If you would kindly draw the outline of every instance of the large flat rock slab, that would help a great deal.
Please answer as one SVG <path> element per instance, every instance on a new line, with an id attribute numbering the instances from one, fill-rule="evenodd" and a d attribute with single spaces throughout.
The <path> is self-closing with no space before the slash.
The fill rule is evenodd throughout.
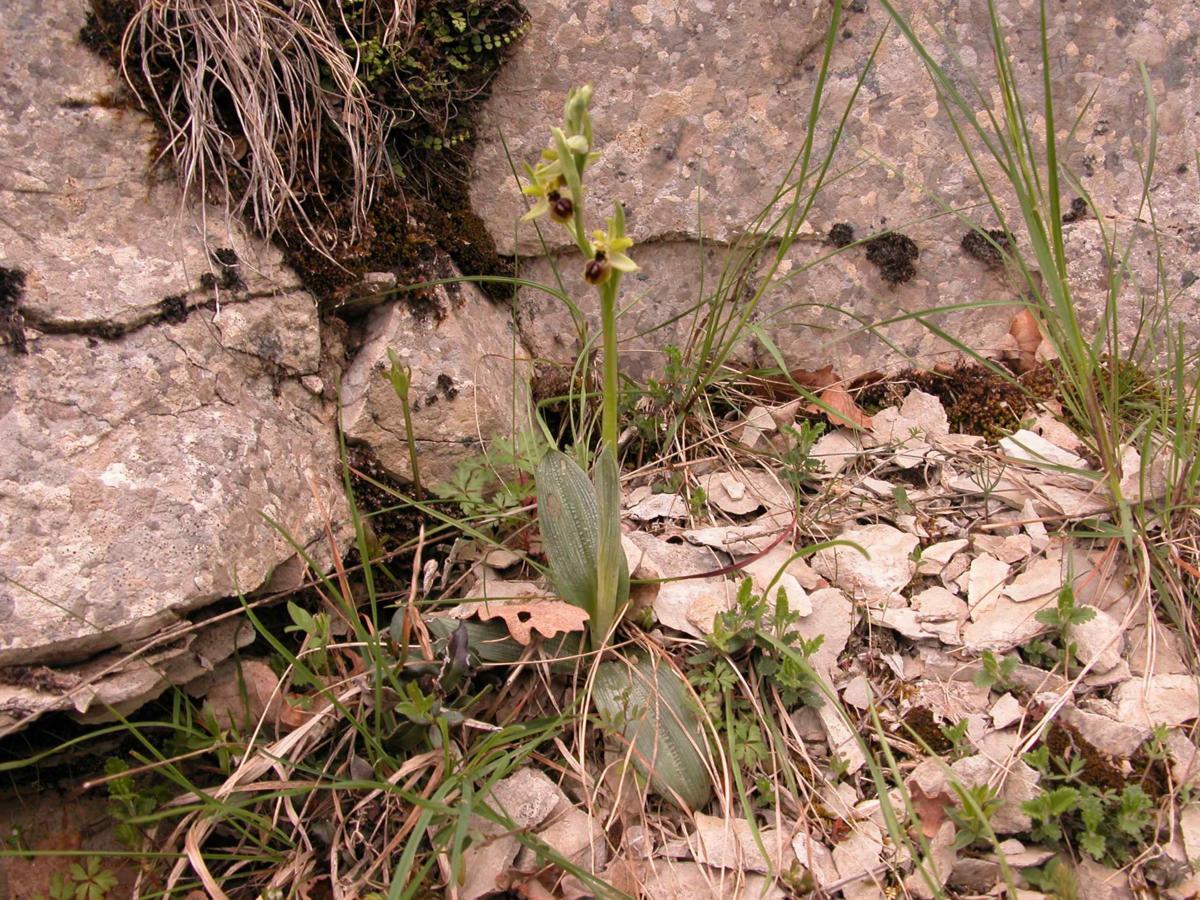
<path id="1" fill-rule="evenodd" d="M 0 266 L 25 273 L 21 342 L 8 335 L 0 346 L 0 629 L 0 666 L 74 660 L 144 637 L 217 599 L 256 590 L 295 552 L 268 517 L 303 547 L 321 541 L 325 516 L 341 514 L 334 402 L 324 396 L 333 381 L 323 370 L 316 306 L 272 248 L 248 235 L 218 209 L 182 209 L 176 184 L 149 176 L 155 133 L 145 117 L 111 102 L 118 76 L 76 40 L 86 12 L 86 0 L 13 0 L 0 21 L 0 208 Z"/>
<path id="2" fill-rule="evenodd" d="M 524 208 L 508 162 L 535 159 L 571 85 L 591 82 L 597 143 L 605 156 L 590 172 L 589 204 L 597 221 L 615 200 L 624 200 L 642 274 L 626 282 L 638 308 L 625 316 L 621 332 L 631 350 L 650 349 L 667 337 L 682 346 L 688 309 L 713 291 L 724 248 L 741 238 L 784 180 L 801 147 L 832 5 L 822 0 L 761 0 L 672 4 L 624 0 L 603 7 L 576 0 L 529 0 L 532 28 L 497 81 L 482 118 L 471 200 L 504 251 L 540 258 L 543 249 L 531 224 L 513 225 Z M 956 351 L 912 316 L 938 310 L 936 324 L 985 354 L 1002 338 L 1015 308 L 1000 306 L 963 310 L 963 304 L 1017 301 L 1026 287 L 1021 280 L 965 253 L 959 242 L 971 226 L 997 227 L 985 193 L 917 54 L 876 2 L 852 2 L 837 34 L 813 157 L 819 163 L 876 42 L 883 40 L 845 125 L 832 165 L 781 274 L 789 276 L 752 313 L 795 365 L 837 364 L 845 376 L 874 368 L 943 361 Z M 1048 27 L 1060 154 L 1102 213 L 1100 223 L 1088 215 L 1066 226 L 1075 302 L 1085 323 L 1097 322 L 1110 279 L 1112 238 L 1136 243 L 1129 259 L 1134 277 L 1121 297 L 1123 334 L 1128 337 L 1146 299 L 1172 297 L 1179 322 L 1200 335 L 1200 226 L 1196 214 L 1195 147 L 1200 144 L 1198 0 L 1164 3 L 1050 4 Z M 987 5 L 940 2 L 901 5 L 938 60 L 951 68 L 957 88 L 983 104 L 997 104 Z M 1032 132 L 1043 135 L 1038 4 L 999 4 Z M 859 238 L 892 228 L 912 237 L 920 251 L 912 280 L 897 285 L 885 281 L 859 245 L 834 256 L 821 240 L 833 223 L 853 224 Z M 565 315 L 527 289 L 522 292 L 522 331 L 538 355 L 567 359 L 575 350 Z M 1139 63 L 1145 63 L 1158 110 L 1157 157 L 1149 191 L 1166 269 L 1160 281 L 1148 213 L 1140 202 L 1149 129 Z M 1031 255 L 1023 224 L 997 164 L 983 156 L 981 164 L 1024 254 Z M 542 227 L 553 255 L 565 248 L 561 230 Z M 710 258 L 703 289 L 698 264 L 702 236 Z M 647 340 L 645 330 L 682 314 L 684 318 Z M 569 256 L 563 260 L 568 289 L 579 264 Z M 526 269 L 534 278 L 549 275 L 544 262 Z M 747 341 L 741 358 L 751 362 L 757 349 Z M 755 285 L 742 291 L 725 305 L 742 302 Z"/>

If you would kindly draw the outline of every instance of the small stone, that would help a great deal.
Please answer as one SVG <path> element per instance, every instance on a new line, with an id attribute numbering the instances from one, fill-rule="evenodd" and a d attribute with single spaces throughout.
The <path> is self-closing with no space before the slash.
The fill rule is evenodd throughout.
<path id="1" fill-rule="evenodd" d="M 900 531 L 889 525 L 880 524 L 867 526 L 855 526 L 845 529 L 837 536 L 837 540 L 851 543 L 857 546 L 837 546 L 820 550 L 813 557 L 813 568 L 852 597 L 868 601 L 884 601 L 909 583 L 916 571 L 916 564 L 911 555 L 919 542 L 915 536 Z"/>
<path id="2" fill-rule="evenodd" d="M 1137 725 L 1152 726 L 1162 724 L 1179 725 L 1200 717 L 1200 688 L 1194 675 L 1152 675 L 1124 682 L 1115 688 L 1113 698 L 1118 706 L 1118 717 L 1120 721 Z"/>
<path id="3" fill-rule="evenodd" d="M 1010 693 L 1006 693 L 994 704 L 990 711 L 990 716 L 992 720 L 992 726 L 997 729 L 1003 729 L 1019 721 L 1025 712 L 1018 700 Z"/>

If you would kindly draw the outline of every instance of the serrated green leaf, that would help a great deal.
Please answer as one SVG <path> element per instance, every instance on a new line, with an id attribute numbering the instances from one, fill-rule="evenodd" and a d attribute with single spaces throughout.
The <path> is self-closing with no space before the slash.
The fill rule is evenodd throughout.
<path id="1" fill-rule="evenodd" d="M 587 611 L 594 621 L 596 608 L 599 517 L 595 488 L 582 469 L 568 456 L 557 450 L 550 450 L 543 456 L 536 473 L 538 518 L 544 547 L 549 562 L 551 579 L 564 600 Z"/>
<path id="2" fill-rule="evenodd" d="M 701 719 L 683 680 L 675 670 L 651 656 L 643 655 L 633 660 L 617 660 L 601 663 L 596 672 L 593 691 L 593 702 L 604 724 L 623 739 L 622 750 L 628 751 L 633 764 L 655 792 L 687 810 L 697 810 L 712 797 L 708 750 Z"/>

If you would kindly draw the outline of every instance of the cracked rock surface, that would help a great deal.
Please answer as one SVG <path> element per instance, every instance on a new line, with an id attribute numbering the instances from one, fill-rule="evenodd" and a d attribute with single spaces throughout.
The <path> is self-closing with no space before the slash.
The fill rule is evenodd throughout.
<path id="1" fill-rule="evenodd" d="M 413 372 L 409 396 L 413 431 L 422 481 L 426 486 L 450 479 L 459 461 L 479 454 L 487 441 L 521 432 L 530 426 L 529 364 L 524 351 L 513 335 L 510 312 L 493 305 L 472 283 L 433 288 L 432 311 L 400 301 L 386 302 L 373 308 L 367 318 L 362 346 L 348 367 L 341 384 L 342 427 L 347 438 L 369 444 L 381 464 L 400 477 L 411 479 L 411 467 L 402 405 L 387 375 L 391 365 L 388 349 Z M 457 271 L 448 271 L 443 277 L 456 277 Z"/>
<path id="2" fill-rule="evenodd" d="M 116 73 L 76 41 L 87 10 L 85 0 L 13 0 L 0 21 L 0 206 L 0 266 L 25 272 L 26 288 L 21 304 L 27 350 L 0 344 L 0 634 L 0 666 L 76 660 L 145 637 L 209 602 L 260 587 L 294 552 L 263 517 L 270 517 L 303 546 L 321 540 L 323 513 L 340 509 L 333 403 L 321 398 L 320 335 L 316 306 L 271 246 L 250 237 L 217 208 L 180 210 L 178 190 L 172 181 L 156 182 L 147 170 L 156 135 L 145 117 L 104 100 L 118 89 Z"/>
<path id="3" fill-rule="evenodd" d="M 589 206 L 597 225 L 618 199 L 624 202 L 641 272 L 625 279 L 624 363 L 634 375 L 660 364 L 663 344 L 684 345 L 694 317 L 688 309 L 713 288 L 731 255 L 728 247 L 768 201 L 800 149 L 832 4 L 821 0 L 726 0 L 689 4 L 621 0 L 601 5 L 575 0 L 527 0 L 533 26 L 498 78 L 480 124 L 471 199 L 503 251 L 527 254 L 522 275 L 554 284 L 533 227 L 512 228 L 524 208 L 499 133 L 516 163 L 534 160 L 558 120 L 568 86 L 589 83 L 594 86 L 593 117 L 602 158 L 589 173 Z M 828 182 L 778 272 L 785 278 L 754 315 L 792 365 L 815 369 L 831 362 L 845 378 L 874 369 L 949 361 L 958 351 L 908 314 L 983 300 L 1016 300 L 1026 287 L 1011 273 L 965 252 L 960 244 L 971 223 L 987 229 L 998 225 L 918 57 L 877 3 L 848 3 L 834 48 L 813 158 L 820 160 L 876 41 L 888 29 L 845 127 Z M 1101 209 L 1102 223 L 1088 213 L 1064 226 L 1076 306 L 1085 328 L 1098 322 L 1108 281 L 1104 234 L 1137 241 L 1128 263 L 1143 292 L 1175 295 L 1177 320 L 1200 335 L 1200 227 L 1195 214 L 1195 147 L 1200 141 L 1197 0 L 1049 8 L 1049 34 L 1062 157 Z M 986 5 L 941 1 L 905 6 L 921 39 L 938 49 L 937 23 L 977 83 L 994 84 Z M 1000 4 L 1032 132 L 1043 135 L 1037 4 Z M 835 253 L 824 236 L 835 223 L 850 223 L 859 240 L 889 228 L 911 237 L 919 251 L 913 279 L 891 285 L 860 244 Z M 521 330 L 536 356 L 569 360 L 577 347 L 564 304 L 526 289 L 520 299 Z M 1158 155 L 1150 193 L 1167 263 L 1167 283 L 1159 284 L 1145 210 L 1139 210 L 1143 172 L 1139 159 L 1149 133 L 1138 62 L 1146 63 L 1158 108 Z M 935 324 L 986 355 L 1001 349 L 1015 308 L 1007 305 L 936 313 Z M 1023 226 L 994 162 L 983 165 L 1025 256 L 1032 256 Z M 562 256 L 566 287 L 596 323 L 594 292 L 575 277 L 577 256 Z M 1141 306 L 1132 287 L 1121 298 L 1121 329 L 1131 334 Z M 566 249 L 561 229 L 543 227 L 553 255 Z M 891 319 L 881 331 L 894 347 L 860 325 Z M 756 349 L 747 343 L 738 352 L 751 362 Z M 675 315 L 679 321 L 646 334 Z M 1067 129 L 1083 112 L 1073 136 Z"/>

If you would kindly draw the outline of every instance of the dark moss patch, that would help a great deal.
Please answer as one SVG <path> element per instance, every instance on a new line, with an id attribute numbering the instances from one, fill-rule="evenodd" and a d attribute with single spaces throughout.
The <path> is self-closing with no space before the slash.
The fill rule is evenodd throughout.
<path id="1" fill-rule="evenodd" d="M 1073 223 L 1082 219 L 1086 216 L 1088 209 L 1086 201 L 1080 197 L 1075 197 L 1071 202 L 1069 211 L 1061 216 L 1063 224 Z"/>
<path id="2" fill-rule="evenodd" d="M 907 370 L 894 377 L 865 386 L 857 393 L 856 400 L 863 409 L 871 413 L 900 402 L 914 389 L 919 389 L 938 397 L 945 407 L 951 431 L 981 436 L 994 441 L 1018 428 L 1022 418 L 1029 413 L 1037 402 L 1054 395 L 1058 383 L 1048 367 L 1040 366 L 1027 373 L 1009 380 L 981 365 L 964 363 L 946 372 Z"/>
<path id="3" fill-rule="evenodd" d="M 24 329 L 25 321 L 20 309 L 20 301 L 24 293 L 26 278 L 25 272 L 17 269 L 0 267 L 0 338 L 9 344 L 15 354 L 28 354 L 28 346 Z"/>
<path id="4" fill-rule="evenodd" d="M 934 754 L 941 756 L 949 753 L 953 748 L 953 744 L 946 736 L 931 710 L 926 707 L 918 706 L 909 710 L 902 719 L 904 726 L 929 747 Z M 908 737 L 913 736 L 905 732 L 903 736 Z"/>
<path id="5" fill-rule="evenodd" d="M 885 232 L 869 240 L 866 244 L 866 255 L 868 260 L 879 268 L 883 279 L 894 286 L 909 281 L 916 275 L 915 263 L 919 256 L 919 250 L 916 244 L 905 235 L 895 232 Z"/>
<path id="6" fill-rule="evenodd" d="M 837 223 L 830 227 L 827 237 L 828 242 L 835 247 L 840 248 L 847 246 L 854 242 L 855 236 L 854 227 L 848 223 Z"/>
<path id="7" fill-rule="evenodd" d="M 965 253 L 991 267 L 999 267 L 1007 254 L 1011 252 L 1015 244 L 1013 236 L 1003 229 L 990 229 L 982 231 L 972 230 L 963 235 L 960 244 Z"/>
<path id="8" fill-rule="evenodd" d="M 166 297 L 159 304 L 159 321 L 170 324 L 178 324 L 186 320 L 188 313 L 186 295 L 180 294 Z"/>

